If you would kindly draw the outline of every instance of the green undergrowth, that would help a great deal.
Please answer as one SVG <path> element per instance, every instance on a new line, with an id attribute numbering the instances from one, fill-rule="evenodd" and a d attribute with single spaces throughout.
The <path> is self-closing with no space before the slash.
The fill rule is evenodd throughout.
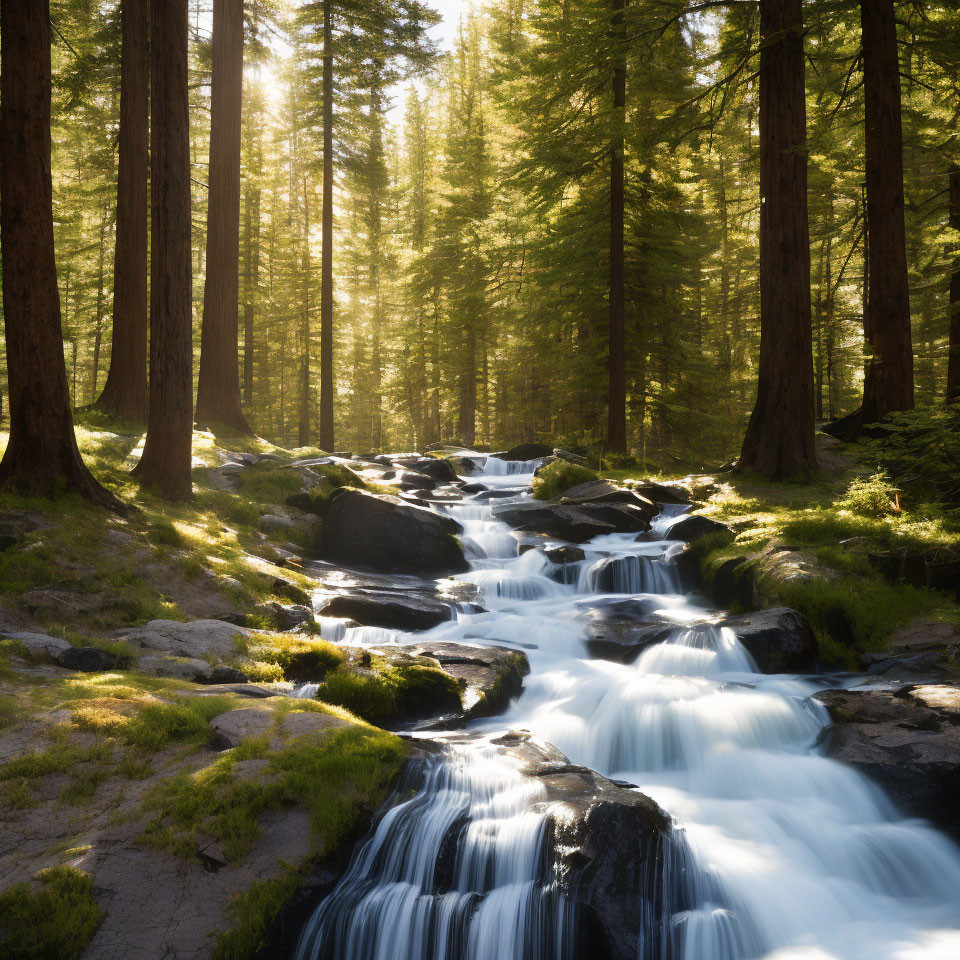
<path id="1" fill-rule="evenodd" d="M 690 561 L 699 565 L 702 578 L 714 595 L 723 593 L 722 601 L 744 608 L 787 605 L 807 615 L 817 633 L 823 666 L 860 669 L 865 653 L 881 651 L 890 633 L 919 618 L 959 620 L 960 609 L 950 595 L 885 577 L 884 558 L 903 556 L 934 556 L 960 548 L 960 528 L 939 505 L 916 502 L 912 493 L 895 485 L 883 471 L 863 472 L 830 486 L 818 483 L 801 490 L 794 501 L 787 499 L 781 486 L 768 499 L 751 483 L 748 497 L 742 488 L 728 486 L 708 503 L 705 513 L 728 524 L 736 535 L 735 543 L 724 543 L 722 534 L 705 538 L 690 547 Z"/>
<path id="2" fill-rule="evenodd" d="M 534 498 L 541 500 L 549 500 L 561 494 L 565 491 L 577 485 L 598 479 L 597 473 L 593 470 L 586 467 L 558 459 L 541 468 L 533 480 L 532 489 Z"/>
<path id="3" fill-rule="evenodd" d="M 371 809 L 379 805 L 408 751 L 401 740 L 389 733 L 365 725 L 331 730 L 321 737 L 306 736 L 288 740 L 279 749 L 271 749 L 268 737 L 252 737 L 198 770 L 165 779 L 151 791 L 143 805 L 150 818 L 141 841 L 186 858 L 196 858 L 200 837 L 216 840 L 229 862 L 237 862 L 250 848 L 258 834 L 261 815 L 296 802 L 304 805 L 310 813 L 314 850 L 321 854 L 335 848 L 351 830 L 363 806 Z M 237 776 L 237 764 L 248 760 L 263 761 L 262 768 L 252 775 Z M 324 710 L 321 704 L 311 704 L 303 709 Z"/>
<path id="4" fill-rule="evenodd" d="M 0 960 L 73 960 L 81 955 L 101 922 L 103 911 L 94 899 L 92 881 L 88 874 L 67 865 L 59 865 L 39 872 L 32 883 L 18 883 L 0 892 Z"/>
<path id="5" fill-rule="evenodd" d="M 345 664 L 327 676 L 319 685 L 315 698 L 326 703 L 341 706 L 372 724 L 386 725 L 436 712 L 457 712 L 462 706 L 461 690 L 455 679 L 442 670 L 432 666 L 417 664 L 390 665 L 380 658 L 373 657 L 369 668 L 358 668 Z"/>

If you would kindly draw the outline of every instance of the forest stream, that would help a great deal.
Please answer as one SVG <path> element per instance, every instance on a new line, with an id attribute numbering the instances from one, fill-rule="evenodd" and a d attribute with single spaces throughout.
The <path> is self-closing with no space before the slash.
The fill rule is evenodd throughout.
<path id="1" fill-rule="evenodd" d="M 825 685 L 815 677 L 763 674 L 730 630 L 712 625 L 695 597 L 682 595 L 674 559 L 682 545 L 670 540 L 670 526 L 686 508 L 665 505 L 646 539 L 630 534 L 603 534 L 584 545 L 584 560 L 557 565 L 536 548 L 517 556 L 517 540 L 506 525 L 494 519 L 491 504 L 527 496 L 537 462 L 511 463 L 478 454 L 483 467 L 468 480 L 487 488 L 460 504 L 435 506 L 460 521 L 471 569 L 460 577 L 479 586 L 485 613 L 463 606 L 454 620 L 415 638 L 512 647 L 525 651 L 532 671 L 505 715 L 473 722 L 465 734 L 421 733 L 444 746 L 429 757 L 419 791 L 398 800 L 355 853 L 347 873 L 305 924 L 295 954 L 297 960 L 507 960 L 600 956 L 580 925 L 582 916 L 561 890 L 545 849 L 553 842 L 544 787 L 493 745 L 510 731 L 524 730 L 560 750 L 571 763 L 590 768 L 653 799 L 672 820 L 669 844 L 648 855 L 635 956 L 648 960 L 955 960 L 960 954 L 960 852 L 946 837 L 918 820 L 904 820 L 880 790 L 854 770 L 821 754 L 828 713 L 811 695 Z M 658 611 L 676 626 L 630 665 L 588 657 L 584 624 L 592 609 L 625 602 Z M 350 643 L 411 643 L 413 635 L 353 628 Z"/>

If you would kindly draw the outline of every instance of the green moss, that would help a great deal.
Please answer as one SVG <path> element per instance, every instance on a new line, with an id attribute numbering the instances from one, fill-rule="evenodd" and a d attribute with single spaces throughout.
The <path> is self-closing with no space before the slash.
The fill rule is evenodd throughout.
<path id="1" fill-rule="evenodd" d="M 89 875 L 73 867 L 62 865 L 39 872 L 34 879 L 40 888 L 22 882 L 0 892 L 0 960 L 71 960 L 80 956 L 101 922 L 102 910 L 93 898 L 92 881 Z"/>
<path id="2" fill-rule="evenodd" d="M 399 720 L 421 717 L 434 713 L 454 712 L 462 706 L 460 687 L 450 675 L 435 667 L 417 664 L 389 666 L 384 661 L 374 658 L 371 671 L 360 671 L 345 665 L 328 676 L 318 687 L 316 698 L 326 703 L 341 706 L 371 723 L 379 725 L 388 725 Z"/>
<path id="3" fill-rule="evenodd" d="M 292 680 L 311 681 L 321 680 L 345 662 L 345 656 L 342 650 L 335 645 L 322 640 L 306 640 L 301 637 L 280 634 L 275 636 L 273 646 L 257 649 L 257 655 L 259 659 L 279 666 L 283 678 Z"/>
<path id="4" fill-rule="evenodd" d="M 228 906 L 227 912 L 234 925 L 229 930 L 218 933 L 215 960 L 246 960 L 267 946 L 267 938 L 273 922 L 286 902 L 290 899 L 302 881 L 302 872 L 289 866 L 285 873 L 274 879 L 254 882 L 249 889 L 235 897 Z"/>
<path id="5" fill-rule="evenodd" d="M 549 500 L 559 495 L 574 486 L 598 479 L 597 473 L 591 469 L 562 460 L 556 460 L 540 470 L 533 480 L 533 497 L 540 500 Z"/>

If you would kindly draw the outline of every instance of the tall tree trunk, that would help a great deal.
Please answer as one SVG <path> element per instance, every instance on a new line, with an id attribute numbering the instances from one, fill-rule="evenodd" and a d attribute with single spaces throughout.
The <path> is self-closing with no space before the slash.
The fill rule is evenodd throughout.
<path id="1" fill-rule="evenodd" d="M 246 194 L 245 203 L 245 284 L 244 319 L 243 382 L 243 402 L 249 406 L 252 402 L 253 396 L 254 327 L 255 305 L 258 285 L 260 252 L 259 237 L 260 189 L 251 187 Z M 257 229 L 253 228 L 256 217 Z"/>
<path id="2" fill-rule="evenodd" d="M 760 129 L 760 190 L 761 194 L 760 259 L 761 330 L 757 399 L 747 428 L 740 459 L 740 469 L 752 470 L 773 480 L 808 476 L 816 469 L 810 286 L 810 261 L 807 195 L 804 64 L 801 0 L 761 0 Z"/>
<path id="3" fill-rule="evenodd" d="M 459 404 L 458 431 L 460 442 L 467 447 L 472 447 L 475 441 L 476 403 L 477 395 L 476 344 L 476 335 L 472 318 L 466 322 L 461 349 L 461 368 L 459 384 L 460 400 Z"/>
<path id="4" fill-rule="evenodd" d="M 6 340 L 10 421 L 10 438 L 0 465 L 0 484 L 8 483 L 24 493 L 52 496 L 63 486 L 111 509 L 121 509 L 121 503 L 95 481 L 80 457 L 74 433 L 66 371 L 54 247 L 52 200 L 50 111 L 51 97 L 50 21 L 48 0 L 2 0 L 0 7 L 0 251 L 3 279 L 2 293 Z"/>
<path id="5" fill-rule="evenodd" d="M 105 241 L 107 218 L 106 210 L 102 212 L 99 237 L 97 285 L 94 342 L 92 358 L 90 393 L 91 398 L 96 398 L 97 394 L 100 355 L 102 343 L 102 337 L 105 291 Z"/>
<path id="6" fill-rule="evenodd" d="M 110 369 L 104 389 L 95 405 L 99 409 L 130 420 L 146 421 L 148 409 L 147 360 L 147 308 L 148 214 L 147 203 L 149 120 L 149 0 L 122 0 L 121 13 L 122 48 L 116 233 L 115 238 L 114 291 Z"/>
<path id="7" fill-rule="evenodd" d="M 951 277 L 950 288 L 950 304 L 949 353 L 946 398 L 948 403 L 960 401 L 960 264 L 956 264 Z M 950 223 L 953 230 L 960 231 L 960 167 L 954 165 L 950 174 Z"/>
<path id="8" fill-rule="evenodd" d="M 243 0 L 215 0 L 213 10 L 211 132 L 209 162 L 209 191 L 204 304 L 196 411 L 196 422 L 206 426 L 218 426 L 241 435 L 253 435 L 241 408 L 238 348 L 240 172 L 241 158 L 241 114 L 243 59 Z"/>
<path id="9" fill-rule="evenodd" d="M 310 218 L 309 197 L 306 178 L 303 182 L 304 196 L 304 228 L 302 263 L 303 289 L 301 308 L 299 392 L 298 419 L 298 445 L 302 447 L 309 445 L 310 435 L 310 405 L 309 398 L 310 376 L 310 349 L 311 343 L 310 314 L 311 262 L 309 241 L 310 233 Z"/>
<path id="10" fill-rule="evenodd" d="M 613 451 L 626 451 L 625 305 L 624 282 L 624 137 L 626 86 L 626 66 L 624 53 L 622 49 L 625 0 L 612 0 L 613 15 L 612 20 L 613 42 L 616 46 L 613 74 L 613 138 L 610 150 L 610 190 L 609 363 L 607 447 Z"/>
<path id="11" fill-rule="evenodd" d="M 143 454 L 134 471 L 141 483 L 169 500 L 185 499 L 191 496 L 192 402 L 192 294 L 190 164 L 187 51 L 188 37 L 187 0 L 151 0 L 151 301 L 150 374 L 148 427 Z"/>
<path id="12" fill-rule="evenodd" d="M 913 363 L 905 234 L 899 61 L 893 0 L 861 0 L 861 14 L 865 107 L 865 148 L 867 225 L 869 238 L 869 288 L 863 324 L 870 354 L 866 365 L 863 401 L 858 423 L 874 422 L 892 411 L 913 409 L 914 401 Z"/>
<path id="13" fill-rule="evenodd" d="M 334 398 L 333 365 L 333 277 L 332 269 L 333 239 L 333 64 L 332 31 L 333 0 L 323 0 L 323 57 L 322 76 L 323 98 L 323 175 L 322 200 L 321 305 L 320 358 L 320 409 L 319 444 L 322 449 L 332 452 L 334 448 L 334 423 L 333 408 Z"/>

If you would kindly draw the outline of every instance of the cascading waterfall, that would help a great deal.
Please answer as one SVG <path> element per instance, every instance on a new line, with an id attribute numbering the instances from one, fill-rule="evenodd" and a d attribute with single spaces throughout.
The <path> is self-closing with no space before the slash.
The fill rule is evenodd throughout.
<path id="1" fill-rule="evenodd" d="M 544 797 L 545 789 L 488 749 L 451 746 L 444 755 L 428 759 L 423 785 L 412 798 L 388 810 L 370 841 L 360 848 L 336 890 L 315 912 L 301 934 L 296 956 L 305 960 L 459 960 L 468 956 L 477 960 L 567 960 L 573 943 L 572 912 L 557 891 L 545 848 L 548 830 L 545 814 L 532 808 Z"/>
<path id="2" fill-rule="evenodd" d="M 516 540 L 492 515 L 490 503 L 468 500 L 442 509 L 462 522 L 473 563 L 463 578 L 478 585 L 486 612 L 467 614 L 415 638 L 523 648 L 532 666 L 523 691 L 504 715 L 473 724 L 485 733 L 523 728 L 560 749 L 573 762 L 636 785 L 673 817 L 676 842 L 664 859 L 658 935 L 638 942 L 638 960 L 958 960 L 960 956 L 960 851 L 946 838 L 921 822 L 902 819 L 881 791 L 858 773 L 821 755 L 827 711 L 811 697 L 818 685 L 809 678 L 762 675 L 733 633 L 710 624 L 704 610 L 680 595 L 673 557 L 679 546 L 663 539 L 681 508 L 665 510 L 644 542 L 627 535 L 605 535 L 583 546 L 587 557 L 577 564 L 553 565 L 538 548 L 517 557 Z M 317 910 L 303 934 L 298 959 L 550 960 L 591 956 L 574 937 L 571 917 L 544 870 L 542 814 L 536 812 L 537 790 L 505 761 L 466 743 L 433 762 L 417 795 L 389 811 L 336 890 Z M 677 626 L 628 665 L 587 658 L 587 620 L 599 604 L 628 600 Z M 534 463 L 516 467 L 490 457 L 469 480 L 500 487 L 530 483 Z M 410 642 L 410 635 L 397 634 L 390 642 Z M 457 837 L 450 868 L 450 836 Z"/>

